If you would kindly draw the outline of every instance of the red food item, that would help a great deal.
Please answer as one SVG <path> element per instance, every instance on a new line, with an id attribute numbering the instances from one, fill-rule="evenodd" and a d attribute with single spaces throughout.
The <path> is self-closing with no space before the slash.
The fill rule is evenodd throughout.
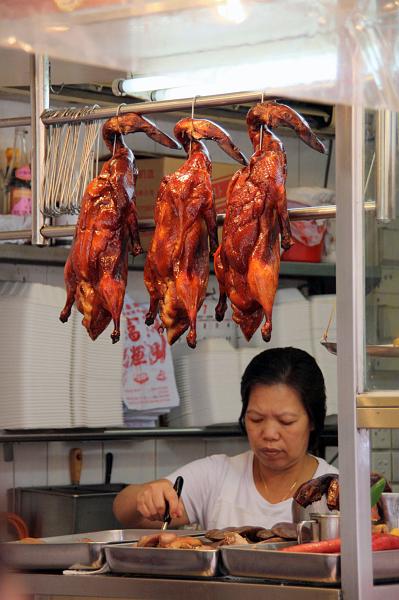
<path id="1" fill-rule="evenodd" d="M 292 244 L 285 189 L 286 175 L 286 156 L 282 142 L 272 133 L 272 128 L 282 125 L 290 126 L 304 142 L 315 150 L 324 153 L 325 149 L 303 118 L 288 106 L 274 102 L 259 103 L 249 111 L 247 117 L 248 134 L 255 149 L 249 165 L 235 174 L 230 183 L 226 197 L 226 212 L 222 242 L 215 255 L 215 269 L 220 289 L 220 298 L 215 312 L 217 321 L 223 320 L 227 305 L 226 300 L 228 295 L 232 306 L 234 320 L 240 327 L 247 340 L 250 340 L 265 315 L 265 322 L 262 328 L 262 336 L 265 342 L 270 341 L 272 326 L 272 309 L 278 282 L 280 263 L 279 237 L 281 233 L 281 247 L 287 250 Z"/>
<path id="2" fill-rule="evenodd" d="M 399 537 L 394 535 L 381 533 L 382 534 L 373 534 L 372 539 L 372 547 L 373 551 L 378 551 L 399 549 Z"/>
<path id="3" fill-rule="evenodd" d="M 237 161 L 246 164 L 246 159 L 232 141 L 226 132 L 213 122 L 203 119 L 184 118 L 177 123 L 174 129 L 174 133 L 183 146 L 188 156 L 186 162 L 175 172 L 162 180 L 158 194 L 154 214 L 156 228 L 147 257 L 144 270 L 144 280 L 150 296 L 150 304 L 146 319 L 147 326 L 153 324 L 159 309 L 160 318 L 167 332 L 168 343 L 173 344 L 188 328 L 187 343 L 193 349 L 196 345 L 196 315 L 204 300 L 209 276 L 209 256 L 208 237 L 211 252 L 215 251 L 218 245 L 216 215 L 211 182 L 211 161 L 202 139 L 211 139 L 217 142 L 224 151 Z"/>
<path id="4" fill-rule="evenodd" d="M 151 122 L 137 114 L 132 113 L 110 118 L 103 126 L 103 138 L 109 150 L 113 153 L 112 158 L 105 163 L 99 175 L 89 183 L 82 200 L 80 213 L 71 250 L 65 266 L 64 275 L 67 293 L 66 304 L 60 315 L 60 320 L 65 323 L 70 315 L 75 300 L 78 309 L 84 316 L 82 323 L 93 341 L 103 332 L 112 319 L 114 323 L 114 329 L 111 335 L 112 343 L 118 342 L 120 335 L 120 319 L 126 287 L 128 268 L 128 252 L 130 246 L 134 257 L 142 252 L 139 238 L 137 217 L 135 203 L 135 185 L 138 173 L 133 153 L 125 144 L 123 138 L 124 134 L 142 131 L 154 140 L 166 146 L 177 149 L 179 145 L 171 138 L 156 128 Z"/>
<path id="5" fill-rule="evenodd" d="M 319 553 L 339 553 L 341 550 L 341 538 L 335 538 L 337 539 L 327 540 L 319 542 L 313 542 L 286 547 L 281 549 L 280 552 Z M 399 537 L 389 534 L 380 533 L 372 535 L 372 551 L 381 551 L 399 549 Z"/>
<path id="6" fill-rule="evenodd" d="M 341 538 L 336 538 L 331 540 L 326 540 L 318 542 L 313 542 L 291 546 L 286 547 L 281 549 L 280 552 L 301 553 L 339 553 L 341 550 Z"/>

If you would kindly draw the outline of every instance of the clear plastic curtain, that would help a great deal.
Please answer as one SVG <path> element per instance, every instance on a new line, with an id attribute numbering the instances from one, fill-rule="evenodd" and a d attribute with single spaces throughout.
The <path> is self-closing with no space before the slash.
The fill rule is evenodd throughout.
<path id="1" fill-rule="evenodd" d="M 267 1 L 245 0 L 180 0 L 155 2 L 148 0 L 38 0 L 34 2 L 3 0 L 0 27 L 0 44 L 5 47 L 45 53 L 53 57 L 124 70 L 139 75 L 181 74 L 191 83 L 191 93 L 203 93 L 205 82 L 226 80 L 231 83 L 231 91 L 265 89 L 268 94 L 345 104 L 360 103 L 370 108 L 382 107 L 399 110 L 398 75 L 399 53 L 399 3 L 394 0 L 273 0 Z M 356 78 L 353 77 L 353 60 L 356 56 Z"/>

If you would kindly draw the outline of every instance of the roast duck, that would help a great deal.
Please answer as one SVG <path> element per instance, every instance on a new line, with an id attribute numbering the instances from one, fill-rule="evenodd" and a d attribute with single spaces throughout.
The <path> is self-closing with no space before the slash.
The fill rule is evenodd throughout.
<path id="1" fill-rule="evenodd" d="M 211 180 L 211 161 L 207 150 L 202 140 L 214 140 L 228 155 L 242 164 L 247 164 L 246 158 L 233 143 L 228 134 L 213 122 L 203 119 L 184 118 L 177 123 L 174 129 L 175 136 L 182 144 L 187 154 L 186 162 L 175 172 L 163 178 L 158 194 L 154 211 L 155 231 L 147 256 L 144 269 L 144 280 L 150 296 L 150 304 L 146 319 L 146 325 L 152 325 L 158 312 L 163 326 L 167 331 L 168 343 L 173 344 L 188 328 L 187 343 L 193 349 L 196 345 L 196 317 L 205 297 L 209 275 L 209 247 L 212 253 L 218 246 L 216 215 Z"/>
<path id="2" fill-rule="evenodd" d="M 304 483 L 299 487 L 294 496 L 294 500 L 301 506 L 305 508 L 314 502 L 321 500 L 322 496 L 326 496 L 327 507 L 331 510 L 340 510 L 339 497 L 339 476 L 336 474 L 327 474 Z M 370 486 L 374 485 L 382 476 L 376 473 L 370 473 Z M 384 492 L 391 492 L 392 490 L 390 485 L 386 481 Z"/>
<path id="3" fill-rule="evenodd" d="M 111 337 L 113 343 L 118 342 L 120 335 L 120 315 L 122 310 L 128 273 L 128 253 L 130 249 L 134 257 L 142 252 L 139 236 L 135 200 L 135 185 L 138 173 L 133 153 L 124 142 L 123 135 L 136 132 L 145 132 L 150 138 L 167 147 L 175 149 L 181 147 L 174 140 L 160 130 L 152 123 L 138 114 L 130 113 L 111 118 L 105 122 L 102 132 L 103 138 L 109 150 L 113 153 L 111 159 L 105 163 L 99 175 L 89 183 L 82 200 L 80 213 L 71 250 L 65 266 L 64 275 L 67 294 L 66 304 L 60 315 L 60 320 L 66 323 L 71 313 L 71 309 L 75 301 L 78 309 L 83 315 L 82 323 L 87 330 L 90 337 L 94 340 L 104 331 L 112 319 L 114 326 Z"/>
<path id="4" fill-rule="evenodd" d="M 265 316 L 265 321 L 261 330 L 264 341 L 270 341 L 272 326 L 272 309 L 278 282 L 280 260 L 279 235 L 283 249 L 289 249 L 292 244 L 285 189 L 287 169 L 286 156 L 282 142 L 273 134 L 273 129 L 282 125 L 292 128 L 307 145 L 321 153 L 325 153 L 325 148 L 302 117 L 290 107 L 276 102 L 259 103 L 248 111 L 247 118 L 248 131 L 254 150 L 249 165 L 237 172 L 233 177 L 228 188 L 222 242 L 214 255 L 215 269 L 220 289 L 220 296 L 215 315 L 218 321 L 223 320 L 227 305 L 227 296 L 231 302 L 234 320 L 240 327 L 247 340 L 251 338 Z"/>

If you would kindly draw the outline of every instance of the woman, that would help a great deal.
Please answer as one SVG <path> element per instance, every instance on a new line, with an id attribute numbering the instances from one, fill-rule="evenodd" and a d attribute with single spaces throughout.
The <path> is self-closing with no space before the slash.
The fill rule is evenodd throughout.
<path id="1" fill-rule="evenodd" d="M 338 473 L 336 469 L 308 452 L 314 447 L 323 428 L 326 409 L 326 399 L 323 375 L 312 356 L 301 350 L 289 347 L 266 350 L 254 357 L 245 370 L 241 383 L 242 410 L 239 423 L 246 432 L 251 450 L 237 456 L 215 455 L 189 463 L 163 479 L 147 483 L 127 486 L 115 499 L 114 513 L 124 526 L 149 527 L 160 527 L 165 510 L 165 501 L 169 502 L 172 520 L 170 528 L 197 522 L 204 529 L 249 525 L 270 527 L 280 521 L 292 521 L 291 511 L 292 497 L 299 486 L 310 479 L 329 473 Z M 173 483 L 179 474 L 185 479 L 180 501 L 173 489 Z"/>

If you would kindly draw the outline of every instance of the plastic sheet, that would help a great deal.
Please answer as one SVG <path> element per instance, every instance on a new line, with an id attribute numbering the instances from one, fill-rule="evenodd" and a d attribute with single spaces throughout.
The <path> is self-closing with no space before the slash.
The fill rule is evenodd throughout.
<path id="1" fill-rule="evenodd" d="M 38 0 L 34 2 L 7 0 L 2 2 L 2 18 L 0 24 L 0 44 L 6 47 L 46 53 L 53 57 L 122 69 L 141 75 L 181 73 L 190 78 L 189 91 L 201 94 L 205 83 L 225 81 L 228 91 L 265 89 L 267 95 L 280 95 L 330 103 L 361 104 L 370 108 L 388 108 L 399 111 L 398 67 L 399 63 L 399 4 L 394 0 L 272 0 L 267 2 L 252 0 L 180 0 L 155 2 L 148 0 Z"/>

